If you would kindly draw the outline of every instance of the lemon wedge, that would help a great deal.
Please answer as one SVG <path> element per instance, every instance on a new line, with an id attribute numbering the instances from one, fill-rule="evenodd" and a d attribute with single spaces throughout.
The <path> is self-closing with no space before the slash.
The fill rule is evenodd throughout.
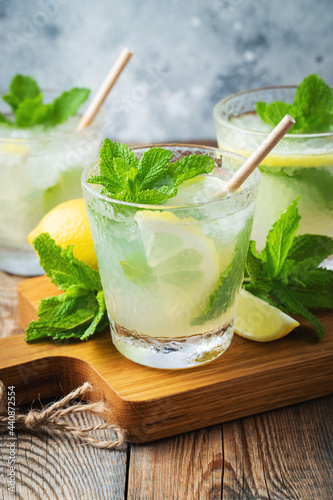
<path id="1" fill-rule="evenodd" d="M 272 306 L 248 292 L 242 289 L 240 293 L 239 301 L 235 321 L 235 333 L 245 338 L 260 342 L 269 342 L 283 337 L 289 333 L 300 324 L 297 321 L 280 310 Z"/>

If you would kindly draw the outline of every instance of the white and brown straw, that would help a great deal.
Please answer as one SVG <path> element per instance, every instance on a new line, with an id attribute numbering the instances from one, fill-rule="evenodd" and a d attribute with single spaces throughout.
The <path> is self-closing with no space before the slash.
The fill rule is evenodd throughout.
<path id="1" fill-rule="evenodd" d="M 79 123 L 76 128 L 76 131 L 80 131 L 91 124 L 103 103 L 125 67 L 132 55 L 132 53 L 128 48 L 124 48 L 119 55 L 116 61 L 110 70 L 87 109 L 83 115 Z"/>
<path id="2" fill-rule="evenodd" d="M 222 189 L 213 195 L 213 199 L 218 199 L 223 197 L 228 193 L 235 192 L 258 166 L 290 129 L 295 124 L 295 120 L 289 115 L 286 115 L 264 140 L 226 184 L 223 189 Z"/>

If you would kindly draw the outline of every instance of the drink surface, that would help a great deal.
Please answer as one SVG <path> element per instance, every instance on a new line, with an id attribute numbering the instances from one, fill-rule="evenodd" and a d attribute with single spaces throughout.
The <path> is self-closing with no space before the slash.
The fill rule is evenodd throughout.
<path id="1" fill-rule="evenodd" d="M 333 237 L 333 144 L 328 135 L 327 140 L 312 138 L 308 135 L 303 137 L 292 134 L 281 141 L 276 149 L 266 157 L 260 167 L 261 177 L 253 227 L 253 237 L 258 243 L 258 250 L 263 247 L 267 233 L 273 223 L 294 199 L 301 195 L 298 206 L 302 217 L 298 234 L 310 233 L 327 235 Z M 272 127 L 265 123 L 254 113 L 247 113 L 229 120 L 236 128 L 230 127 L 226 133 L 222 126 L 218 133 L 218 146 L 248 157 L 257 146 L 255 132 L 262 132 L 269 133 Z"/>
<path id="2" fill-rule="evenodd" d="M 241 281 L 254 208 L 254 200 L 224 212 L 217 202 L 211 202 L 213 193 L 221 189 L 227 180 L 218 175 L 208 174 L 189 180 L 180 185 L 177 196 L 168 200 L 164 206 L 141 209 L 95 200 L 86 199 L 105 297 L 110 320 L 133 335 L 141 337 L 178 339 L 210 332 L 232 325 Z M 223 281 L 228 275 L 231 282 L 225 286 L 225 292 L 221 293 L 219 306 L 208 313 L 210 303 Z"/>

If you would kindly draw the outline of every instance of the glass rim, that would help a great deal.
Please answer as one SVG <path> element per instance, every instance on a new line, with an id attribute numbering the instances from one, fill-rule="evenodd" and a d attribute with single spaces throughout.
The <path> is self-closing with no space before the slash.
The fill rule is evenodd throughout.
<path id="1" fill-rule="evenodd" d="M 94 128 L 96 118 L 101 116 L 103 125 L 104 121 L 104 108 L 105 107 L 101 106 L 92 123 L 79 131 L 74 130 L 67 133 L 63 132 L 46 137 L 42 135 L 35 136 L 28 138 L 2 137 L 0 134 L 0 142 L 17 143 L 26 143 L 46 141 L 62 139 L 74 136 L 78 137 L 79 134 L 90 129 Z M 44 93 L 56 94 L 65 92 L 61 90 L 49 89 L 41 89 L 41 92 Z M 0 98 L 4 94 L 8 92 L 9 88 L 8 90 L 0 90 Z M 93 99 L 89 97 L 87 101 L 83 104 L 89 105 L 92 100 Z M 13 127 L 17 130 L 22 130 L 18 127 Z M 27 129 L 32 128 L 34 127 L 27 127 Z"/>
<path id="2" fill-rule="evenodd" d="M 82 170 L 81 181 L 83 187 L 97 198 L 105 201 L 133 208 L 149 210 L 170 210 L 179 209 L 198 208 L 206 206 L 210 204 L 227 203 L 245 197 L 250 192 L 259 184 L 260 174 L 258 167 L 250 175 L 254 179 L 251 184 L 240 190 L 225 197 L 214 200 L 210 200 L 205 202 L 182 205 L 164 205 L 144 204 L 127 202 L 111 198 L 98 192 L 93 188 L 91 183 L 86 182 L 86 179 L 88 170 L 98 164 L 100 160 Z M 198 144 L 174 143 L 161 143 L 163 144 L 144 145 L 131 148 L 132 151 L 143 149 L 148 149 L 154 147 L 162 147 L 166 149 L 170 147 L 198 148 L 214 152 L 218 152 L 225 156 L 241 159 L 244 163 L 247 159 L 240 155 L 217 147 L 200 145 Z"/>
<path id="3" fill-rule="evenodd" d="M 216 122 L 228 127 L 229 128 L 238 131 L 244 132 L 248 134 L 252 134 L 258 137 L 266 137 L 269 132 L 264 132 L 260 131 L 252 130 L 233 124 L 228 120 L 221 116 L 220 111 L 221 106 L 235 98 L 245 95 L 260 91 L 264 91 L 284 89 L 289 89 L 293 90 L 297 89 L 298 85 L 277 85 L 275 86 L 260 87 L 239 92 L 231 94 L 221 100 L 214 106 L 213 111 L 213 115 Z M 283 137 L 283 141 L 288 140 L 323 138 L 333 137 L 333 131 L 326 132 L 315 133 L 299 134 L 289 134 Z"/>

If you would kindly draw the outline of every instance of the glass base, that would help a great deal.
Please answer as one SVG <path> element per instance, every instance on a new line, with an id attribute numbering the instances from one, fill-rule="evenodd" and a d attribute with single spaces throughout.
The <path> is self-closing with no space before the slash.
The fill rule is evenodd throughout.
<path id="1" fill-rule="evenodd" d="M 39 260 L 36 254 L 33 250 L 21 250 L 0 246 L 0 269 L 8 273 L 13 274 L 25 276 L 36 276 L 46 274 L 42 268 L 39 263 Z"/>
<path id="2" fill-rule="evenodd" d="M 220 356 L 230 345 L 233 335 L 233 322 L 216 330 L 205 333 L 184 338 L 157 338 L 140 336 L 111 322 L 111 332 L 113 343 L 119 352 L 129 359 L 139 364 L 155 368 L 164 369 L 184 369 L 199 366 L 209 362 Z"/>

